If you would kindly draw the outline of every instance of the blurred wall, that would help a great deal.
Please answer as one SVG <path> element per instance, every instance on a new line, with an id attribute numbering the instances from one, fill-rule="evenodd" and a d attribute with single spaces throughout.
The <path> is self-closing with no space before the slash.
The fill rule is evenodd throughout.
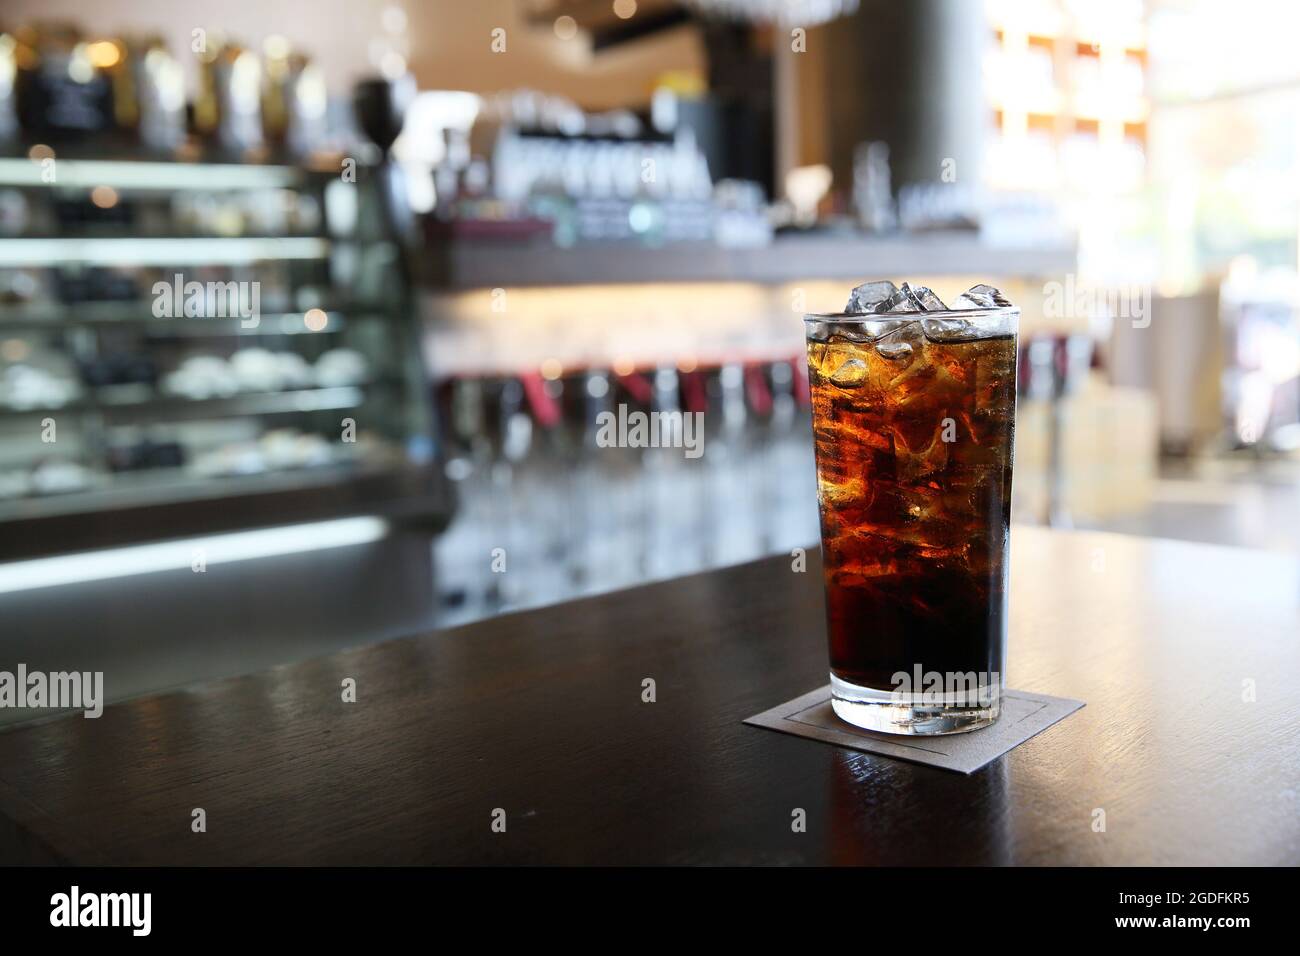
<path id="1" fill-rule="evenodd" d="M 560 41 L 549 23 L 528 24 L 521 15 L 525 5 L 517 0 L 467 0 L 426 2 L 408 6 L 412 44 L 412 67 L 422 88 L 448 88 L 487 92 L 529 86 L 571 98 L 589 110 L 648 103 L 655 79 L 666 71 L 685 70 L 706 74 L 706 60 L 698 29 L 685 25 L 592 55 L 583 37 Z M 504 29 L 506 52 L 492 53 L 492 30 Z"/>

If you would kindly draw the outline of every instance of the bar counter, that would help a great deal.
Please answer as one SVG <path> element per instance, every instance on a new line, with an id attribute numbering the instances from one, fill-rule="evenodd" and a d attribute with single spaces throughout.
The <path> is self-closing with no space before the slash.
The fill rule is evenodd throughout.
<path id="1" fill-rule="evenodd" d="M 1300 711 L 1293 685 L 1300 673 L 1300 567 L 1286 554 L 1017 526 L 1014 538 L 1008 686 L 1085 700 L 1087 706 L 970 776 L 855 752 L 744 725 L 741 720 L 826 683 L 820 568 L 814 551 L 803 574 L 784 556 L 365 647 L 297 664 L 110 705 L 99 720 L 63 715 L 0 732 L 0 861 L 93 864 L 1293 864 L 1300 859 Z M 346 678 L 356 681 L 356 703 L 341 700 Z M 806 811 L 806 833 L 791 829 L 795 809 Z M 206 814 L 206 833 L 191 829 L 196 807 Z M 643 702 L 644 679 L 655 680 L 656 701 Z"/>
<path id="2" fill-rule="evenodd" d="M 779 283 L 812 279 L 848 279 L 868 275 L 951 275 L 1001 277 L 1061 277 L 1077 268 L 1077 246 L 1072 238 L 1057 236 L 1011 242 L 991 242 L 973 231 L 950 231 L 872 236 L 850 232 L 781 236 L 768 245 L 731 249 L 709 242 L 680 242 L 661 247 L 614 243 L 586 243 L 570 249 L 537 242 L 454 241 L 433 245 L 422 262 L 423 280 L 434 288 L 457 290 L 498 287 L 581 285 L 597 280 L 603 283 L 692 282 L 714 281 Z"/>

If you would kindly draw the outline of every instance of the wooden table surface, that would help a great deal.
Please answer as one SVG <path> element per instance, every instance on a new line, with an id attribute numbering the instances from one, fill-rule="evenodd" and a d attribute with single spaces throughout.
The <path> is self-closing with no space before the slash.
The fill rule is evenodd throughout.
<path id="1" fill-rule="evenodd" d="M 1300 864 L 1300 565 L 1285 555 L 1143 539 L 1015 529 L 1008 684 L 1087 701 L 1085 708 L 971 776 L 858 753 L 741 724 L 744 718 L 827 682 L 817 554 L 804 574 L 778 558 L 349 651 L 322 659 L 110 706 L 99 720 L 62 717 L 0 733 L 0 859 L 126 864 L 824 863 L 847 864 Z M 340 685 L 347 676 L 357 681 L 357 703 L 342 703 Z M 642 679 L 656 680 L 657 702 L 642 702 Z M 193 809 L 206 810 L 206 833 L 191 832 Z M 806 811 L 806 833 L 791 830 L 794 809 Z M 497 808 L 505 810 L 506 832 L 491 829 Z"/>

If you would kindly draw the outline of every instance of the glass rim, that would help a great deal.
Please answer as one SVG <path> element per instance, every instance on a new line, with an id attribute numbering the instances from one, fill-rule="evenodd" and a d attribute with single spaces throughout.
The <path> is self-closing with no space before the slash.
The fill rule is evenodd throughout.
<path id="1" fill-rule="evenodd" d="M 951 309 L 930 311 L 862 313 L 805 313 L 803 319 L 805 323 L 820 322 L 832 322 L 847 323 L 896 319 L 918 320 L 931 318 L 948 319 L 981 319 L 1000 318 L 1020 314 L 1021 310 L 1018 305 L 971 309 Z"/>

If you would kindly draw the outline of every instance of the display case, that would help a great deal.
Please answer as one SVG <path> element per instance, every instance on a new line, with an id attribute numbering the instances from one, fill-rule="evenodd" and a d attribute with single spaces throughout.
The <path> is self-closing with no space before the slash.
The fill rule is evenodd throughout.
<path id="1" fill-rule="evenodd" d="M 327 170 L 300 166 L 66 158 L 38 145 L 27 156 L 0 158 L 0 557 L 8 558 L 157 538 L 360 513 L 380 514 L 439 524 L 447 517 L 431 409 L 399 243 L 384 225 L 372 170 L 351 160 Z"/>

